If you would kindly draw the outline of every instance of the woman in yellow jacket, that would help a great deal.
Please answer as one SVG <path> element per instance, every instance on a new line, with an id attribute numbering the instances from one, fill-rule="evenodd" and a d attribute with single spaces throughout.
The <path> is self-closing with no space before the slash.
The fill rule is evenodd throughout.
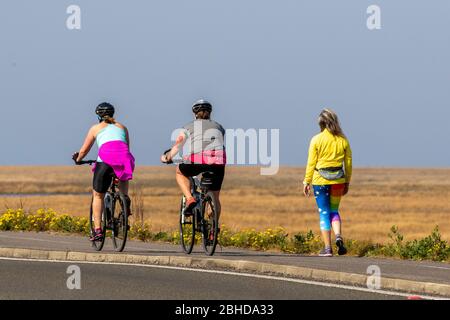
<path id="1" fill-rule="evenodd" d="M 320 226 L 325 247 L 320 251 L 319 256 L 331 257 L 333 253 L 331 245 L 331 228 L 334 231 L 339 255 L 343 255 L 347 253 L 341 233 L 341 219 L 339 213 L 339 206 L 341 197 L 347 194 L 352 174 L 352 152 L 349 143 L 340 126 L 337 115 L 331 109 L 324 109 L 319 116 L 319 125 L 322 132 L 312 138 L 309 149 L 308 162 L 306 170 L 305 178 L 303 183 L 305 196 L 310 196 L 312 185 L 320 217 Z"/>

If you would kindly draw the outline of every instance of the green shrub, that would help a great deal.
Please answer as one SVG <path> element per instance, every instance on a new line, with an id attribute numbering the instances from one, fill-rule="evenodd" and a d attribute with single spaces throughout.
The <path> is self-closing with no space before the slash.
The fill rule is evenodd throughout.
<path id="1" fill-rule="evenodd" d="M 85 234 L 89 234 L 89 228 L 90 228 L 88 219 L 84 217 L 77 217 L 71 216 L 64 214 L 66 215 L 57 216 L 53 217 L 49 224 L 49 230 L 58 232 L 79 233 Z M 45 231 L 44 229 L 39 231 Z"/>
<path id="2" fill-rule="evenodd" d="M 174 231 L 176 232 L 172 232 L 172 234 L 167 234 L 167 239 L 165 239 L 165 241 L 170 242 L 177 245 L 181 244 L 181 233 L 178 231 Z M 201 234 L 197 232 L 196 231 L 195 238 L 195 244 L 197 245 L 201 243 L 202 239 Z M 185 240 L 186 242 L 190 241 L 191 237 L 191 233 L 189 231 L 188 233 L 183 236 L 185 236 Z"/>
<path id="3" fill-rule="evenodd" d="M 345 245 L 348 251 L 348 254 L 353 255 L 360 257 L 369 256 L 371 255 L 378 250 L 379 250 L 380 246 L 379 244 L 374 244 L 370 241 L 345 240 Z"/>
<path id="4" fill-rule="evenodd" d="M 291 245 L 287 251 L 290 252 L 300 254 L 309 254 L 318 251 L 323 245 L 321 240 L 319 236 L 314 235 L 313 231 L 311 230 L 306 233 L 299 233 L 295 234 L 291 240 Z"/>
<path id="5" fill-rule="evenodd" d="M 9 209 L 0 216 L 0 230 L 5 231 L 27 231 L 30 229 L 29 225 L 29 221 L 23 210 L 24 209 L 15 210 Z"/>
<path id="6" fill-rule="evenodd" d="M 146 223 L 136 223 L 132 225 L 131 224 L 130 229 L 128 234 L 130 238 L 134 238 L 144 242 L 150 241 L 152 239 L 153 235 L 148 224 Z"/>
<path id="7" fill-rule="evenodd" d="M 390 244 L 383 246 L 377 250 L 377 254 L 392 257 L 398 257 L 402 259 L 421 260 L 446 261 L 450 258 L 450 247 L 448 243 L 442 239 L 438 226 L 436 226 L 430 235 L 424 238 L 418 240 L 416 239 L 412 241 L 404 241 L 404 236 L 399 231 L 397 227 L 393 226 L 389 235 L 389 236 L 392 241 Z"/>
<path id="8" fill-rule="evenodd" d="M 446 241 L 442 240 L 441 235 L 439 231 L 439 227 L 437 225 L 432 232 L 432 234 L 422 239 L 418 240 L 414 240 L 406 244 L 407 258 L 411 259 L 420 260 L 424 260 L 443 261 L 447 260 L 450 256 L 450 246 Z"/>
<path id="9" fill-rule="evenodd" d="M 227 226 L 222 226 L 219 236 L 219 242 L 223 247 L 230 246 L 246 248 L 251 248 L 259 250 L 266 250 L 274 248 L 278 248 L 281 249 L 286 247 L 288 242 L 288 235 L 283 228 L 279 227 L 258 232 L 254 229 L 247 229 L 236 232 L 232 232 L 225 227 Z"/>

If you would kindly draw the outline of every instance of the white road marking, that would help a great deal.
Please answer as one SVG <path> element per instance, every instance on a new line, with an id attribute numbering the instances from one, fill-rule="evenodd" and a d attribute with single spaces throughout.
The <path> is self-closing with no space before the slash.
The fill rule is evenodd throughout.
<path id="1" fill-rule="evenodd" d="M 0 257 L 0 260 L 34 262 L 57 263 L 70 263 L 104 265 L 110 265 L 152 268 L 187 271 L 194 272 L 198 272 L 236 276 L 246 277 L 289 282 L 326 287 L 339 289 L 350 290 L 383 295 L 406 297 L 417 296 L 417 295 L 410 294 L 392 291 L 380 290 L 376 290 L 359 287 L 314 281 L 290 278 L 253 274 L 215 270 L 207 270 L 181 267 L 169 266 L 153 265 L 137 264 L 123 263 L 101 262 L 77 261 L 53 260 L 32 259 L 14 258 L 10 258 Z M 450 300 L 450 299 L 439 297 L 420 295 L 419 298 L 431 300 Z"/>
<path id="2" fill-rule="evenodd" d="M 419 266 L 425 268 L 441 269 L 446 270 L 450 270 L 450 267 L 446 267 L 430 266 Z"/>

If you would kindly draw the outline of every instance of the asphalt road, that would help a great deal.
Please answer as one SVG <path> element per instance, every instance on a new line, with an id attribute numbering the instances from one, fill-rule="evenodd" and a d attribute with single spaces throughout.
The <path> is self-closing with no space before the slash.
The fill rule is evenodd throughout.
<path id="1" fill-rule="evenodd" d="M 214 258 L 237 260 L 243 260 L 286 265 L 366 275 L 369 266 L 375 265 L 380 267 L 382 276 L 391 278 L 434 283 L 450 284 L 450 265 L 446 263 L 409 261 L 390 259 L 349 257 L 350 256 L 327 258 L 313 256 L 277 253 L 278 252 L 264 252 L 233 248 L 218 248 Z M 46 250 L 89 252 L 94 252 L 86 237 L 75 235 L 54 235 L 46 233 L 10 232 L 0 232 L 0 247 L 8 248 L 24 248 Z M 128 241 L 124 254 L 143 255 L 156 255 L 185 256 L 178 245 L 174 245 L 163 243 L 145 243 L 138 241 Z M 114 253 L 111 242 L 108 238 L 103 253 Z M 198 257 L 206 257 L 198 245 L 191 256 Z"/>
<path id="2" fill-rule="evenodd" d="M 50 262 L 23 260 L 5 260 L 0 258 L 0 300 L 11 299 L 102 299 L 129 299 L 138 300 L 142 299 L 163 300 L 243 300 L 312 299 L 346 299 L 350 300 L 369 299 L 373 300 L 384 299 L 406 299 L 403 297 L 339 288 L 277 280 L 218 273 L 208 273 L 176 269 L 156 268 L 139 266 Z M 69 277 L 73 280 L 73 271 L 67 274 L 68 266 L 75 265 L 79 267 L 80 272 L 79 283 L 82 289 L 68 289 L 67 284 Z M 74 286 L 77 281 L 68 281 Z"/>

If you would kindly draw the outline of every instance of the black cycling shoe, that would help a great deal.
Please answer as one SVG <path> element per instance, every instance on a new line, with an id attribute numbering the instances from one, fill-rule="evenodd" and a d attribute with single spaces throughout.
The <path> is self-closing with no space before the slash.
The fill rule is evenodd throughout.
<path id="1" fill-rule="evenodd" d="M 197 204 L 195 198 L 190 198 L 193 200 L 187 200 L 185 209 L 184 210 L 184 214 L 187 215 L 191 215 L 193 214 L 193 210 Z"/>
<path id="2" fill-rule="evenodd" d="M 343 255 L 347 254 L 347 250 L 344 245 L 344 241 L 343 241 L 342 237 L 337 237 L 336 240 L 336 245 L 338 248 L 338 255 Z"/>

